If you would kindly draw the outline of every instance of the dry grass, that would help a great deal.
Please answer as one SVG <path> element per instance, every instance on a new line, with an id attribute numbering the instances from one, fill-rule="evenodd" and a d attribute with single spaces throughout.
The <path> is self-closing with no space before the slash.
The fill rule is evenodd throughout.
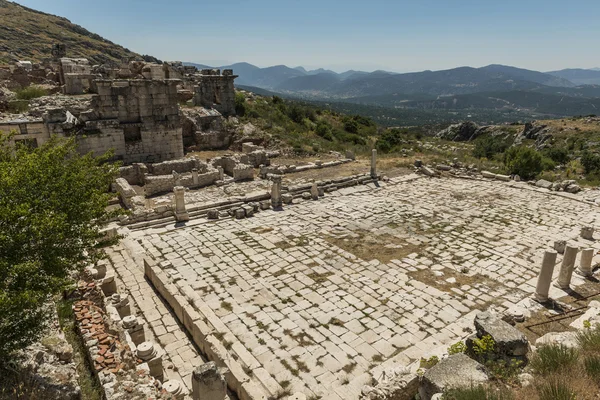
<path id="1" fill-rule="evenodd" d="M 412 272 L 408 272 L 407 275 L 411 278 L 442 291 L 453 293 L 451 289 L 454 288 L 459 288 L 464 285 L 474 286 L 477 285 L 482 285 L 492 290 L 500 286 L 498 282 L 483 276 L 479 274 L 469 275 L 447 268 L 445 268 L 440 271 L 445 275 L 438 277 L 434 275 L 430 269 L 419 270 Z M 453 278 L 457 281 L 453 284 L 446 281 L 451 278 Z"/>
<path id="2" fill-rule="evenodd" d="M 400 244 L 399 239 L 388 234 L 378 235 L 369 234 L 365 232 L 356 232 L 359 237 L 341 238 L 329 236 L 323 236 L 324 239 L 331 244 L 340 248 L 364 260 L 371 260 L 375 259 L 383 263 L 386 263 L 394 259 L 401 259 L 413 253 L 418 253 L 427 245 L 417 245 L 406 242 Z M 393 244 L 399 247 L 386 247 L 385 244 Z"/>

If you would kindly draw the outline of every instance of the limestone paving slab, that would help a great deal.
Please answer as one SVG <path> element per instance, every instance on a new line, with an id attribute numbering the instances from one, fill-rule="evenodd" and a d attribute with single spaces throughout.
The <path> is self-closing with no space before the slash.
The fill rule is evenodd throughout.
<path id="1" fill-rule="evenodd" d="M 509 309 L 533 292 L 543 253 L 556 240 L 568 240 L 575 246 L 595 247 L 578 236 L 582 226 L 600 227 L 595 206 L 516 185 L 495 182 L 453 179 L 398 179 L 378 186 L 347 188 L 344 193 L 335 192 L 315 201 L 299 201 L 279 211 L 262 211 L 252 218 L 190 221 L 187 225 L 133 232 L 129 235 L 139 254 L 154 260 L 152 270 L 169 281 L 164 290 L 174 303 L 194 307 L 204 328 L 224 357 L 237 361 L 251 380 L 268 393 L 287 387 L 312 397 L 358 399 L 360 388 L 385 367 L 411 363 L 436 347 L 450 344 L 466 335 L 465 328 L 473 323 L 474 311 L 494 306 L 499 312 Z M 170 325 L 156 328 L 169 343 L 165 349 L 185 361 L 194 356 L 188 348 L 179 352 L 177 330 Z M 173 318 L 160 312 L 157 318 Z"/>

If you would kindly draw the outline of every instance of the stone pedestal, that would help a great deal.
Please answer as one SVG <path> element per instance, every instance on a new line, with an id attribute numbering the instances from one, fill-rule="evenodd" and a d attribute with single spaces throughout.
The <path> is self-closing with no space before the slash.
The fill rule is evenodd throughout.
<path id="1" fill-rule="evenodd" d="M 209 362 L 195 369 L 192 374 L 192 396 L 193 400 L 223 400 L 227 399 L 227 386 L 224 377 L 222 376 L 214 362 Z"/>
<path id="2" fill-rule="evenodd" d="M 101 282 L 100 287 L 105 296 L 108 297 L 112 295 L 117 292 L 117 285 L 113 275 L 111 274 L 104 277 Z"/>
<path id="3" fill-rule="evenodd" d="M 219 180 L 221 180 L 221 182 L 224 178 L 224 171 L 222 167 L 218 165 L 217 170 L 219 174 Z"/>
<path id="4" fill-rule="evenodd" d="M 282 204 L 282 195 L 281 191 L 282 175 L 270 174 L 268 176 L 272 182 L 271 193 L 271 205 L 273 209 L 277 209 L 281 208 Z"/>
<path id="5" fill-rule="evenodd" d="M 592 260 L 594 255 L 595 249 L 593 248 L 587 248 L 582 250 L 581 255 L 579 268 L 578 273 L 585 277 L 590 277 L 593 275 L 592 268 Z"/>
<path id="6" fill-rule="evenodd" d="M 554 242 L 554 248 L 558 253 L 563 254 L 565 250 L 566 246 L 566 241 L 562 240 L 559 240 Z"/>
<path id="7" fill-rule="evenodd" d="M 192 168 L 192 179 L 193 185 L 198 185 L 199 183 L 199 176 L 198 169 L 194 168 L 193 170 Z"/>
<path id="8" fill-rule="evenodd" d="M 578 250 L 578 248 L 573 246 L 567 245 L 565 251 L 563 259 L 561 265 L 560 273 L 557 281 L 555 285 L 561 289 L 566 290 L 570 288 L 570 283 L 573 271 Z"/>
<path id="9" fill-rule="evenodd" d="M 170 380 L 163 383 L 163 389 L 177 400 L 183 400 L 185 396 L 186 393 L 184 385 L 179 381 L 177 380 Z"/>
<path id="10" fill-rule="evenodd" d="M 175 186 L 174 189 L 175 216 L 178 222 L 189 221 L 189 215 L 186 210 L 185 199 L 185 188 L 181 186 Z"/>
<path id="11" fill-rule="evenodd" d="M 125 316 L 122 320 L 123 327 L 129 334 L 132 342 L 137 346 L 144 342 L 145 342 L 145 333 L 143 327 L 143 323 L 142 325 L 134 315 L 128 315 L 130 316 Z"/>
<path id="12" fill-rule="evenodd" d="M 154 343 L 150 342 L 143 342 L 137 346 L 136 352 L 136 356 L 143 361 L 147 363 L 150 371 L 150 375 L 156 378 L 163 376 L 162 361 L 162 353 L 159 349 L 155 348 Z"/>
<path id="13" fill-rule="evenodd" d="M 583 239 L 590 240 L 594 240 L 593 236 L 594 232 L 594 228 L 592 227 L 583 227 L 582 226 L 580 235 Z"/>
<path id="14" fill-rule="evenodd" d="M 118 293 L 114 293 L 110 298 L 110 302 L 116 309 L 120 317 L 123 318 L 131 314 L 131 309 L 129 299 L 127 295 L 122 295 Z"/>
<path id="15" fill-rule="evenodd" d="M 549 289 L 552 282 L 552 277 L 555 265 L 556 264 L 557 252 L 552 250 L 549 250 L 544 253 L 544 255 L 541 268 L 539 273 L 538 278 L 535 295 L 535 299 L 540 302 L 544 302 L 548 300 Z"/>
<path id="16" fill-rule="evenodd" d="M 377 176 L 376 166 L 377 154 L 377 150 L 375 149 L 372 150 L 371 165 L 371 171 L 370 173 L 372 178 L 376 178 Z"/>

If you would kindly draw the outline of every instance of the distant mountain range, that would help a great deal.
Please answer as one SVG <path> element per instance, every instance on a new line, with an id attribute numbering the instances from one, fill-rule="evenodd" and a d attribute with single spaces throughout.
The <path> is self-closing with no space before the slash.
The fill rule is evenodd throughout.
<path id="1" fill-rule="evenodd" d="M 529 116 L 560 117 L 574 115 L 600 114 L 600 69 L 568 69 L 546 73 L 502 65 L 491 65 L 479 68 L 461 67 L 447 70 L 406 73 L 350 71 L 339 73 L 324 69 L 308 70 L 302 67 L 290 68 L 284 65 L 262 68 L 246 63 L 239 63 L 219 68 L 231 68 L 240 77 L 235 81 L 238 86 L 255 88 L 289 97 L 313 101 L 324 101 L 400 110 L 418 110 L 436 114 L 435 121 L 445 114 L 450 115 L 466 112 L 474 118 L 489 118 L 508 121 L 516 116 Z"/>

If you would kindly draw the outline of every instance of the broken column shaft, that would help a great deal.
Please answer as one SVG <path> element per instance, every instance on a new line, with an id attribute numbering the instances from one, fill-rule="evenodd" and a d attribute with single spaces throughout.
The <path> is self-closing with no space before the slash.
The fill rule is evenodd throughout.
<path id="1" fill-rule="evenodd" d="M 581 255 L 579 269 L 579 274 L 586 277 L 590 277 L 593 275 L 592 268 L 592 261 L 594 254 L 595 250 L 592 248 L 587 248 L 582 250 Z"/>
<path id="2" fill-rule="evenodd" d="M 186 210 L 185 199 L 185 187 L 180 186 L 176 186 L 174 189 L 175 214 L 177 222 L 188 221 L 189 219 L 189 215 Z"/>
<path id="3" fill-rule="evenodd" d="M 560 273 L 556 285 L 558 287 L 561 289 L 566 290 L 570 288 L 570 283 L 573 271 L 578 250 L 578 248 L 573 246 L 567 245 L 565 250 L 563 259 L 561 264 Z"/>
<path id="4" fill-rule="evenodd" d="M 375 149 L 372 150 L 371 167 L 371 176 L 372 178 L 376 178 L 377 177 L 376 164 L 377 154 L 377 150 Z"/>
<path id="5" fill-rule="evenodd" d="M 282 176 L 274 174 L 269 174 L 269 177 L 272 182 L 271 193 L 271 204 L 273 209 L 279 209 L 282 205 L 282 195 L 281 190 Z"/>
<path id="6" fill-rule="evenodd" d="M 555 265 L 556 264 L 557 252 L 552 250 L 547 250 L 544 254 L 536 288 L 535 297 L 537 301 L 544 302 L 548 300 L 549 289 L 552 282 L 552 277 Z"/>

